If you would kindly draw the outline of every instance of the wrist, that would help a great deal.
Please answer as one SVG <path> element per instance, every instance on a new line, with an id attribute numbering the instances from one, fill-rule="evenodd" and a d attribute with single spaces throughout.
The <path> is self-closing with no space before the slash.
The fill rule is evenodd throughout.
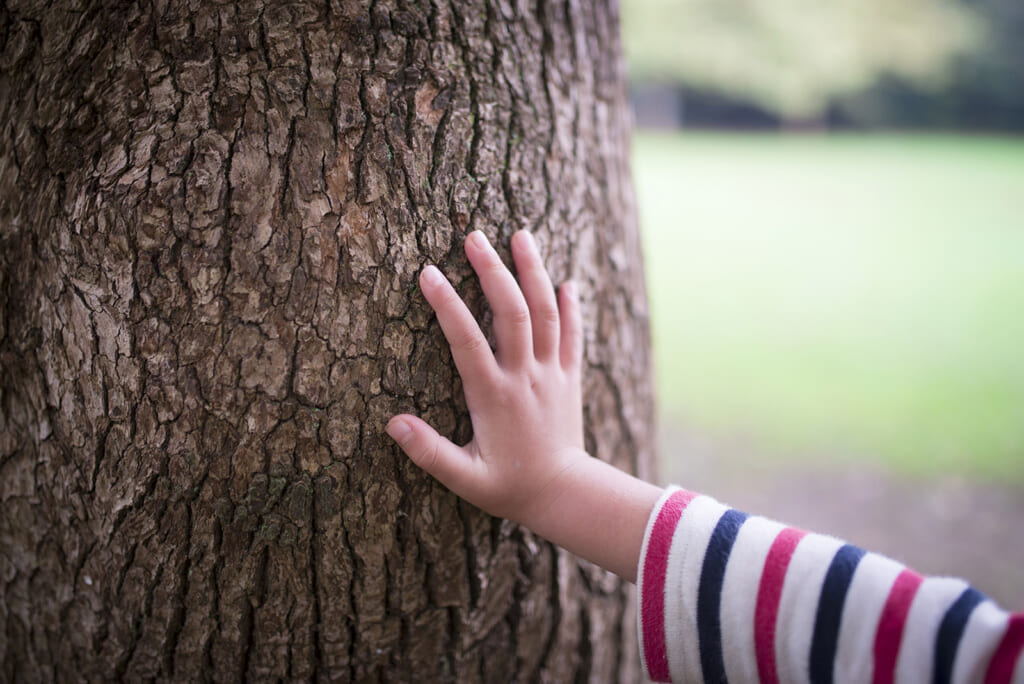
<path id="1" fill-rule="evenodd" d="M 532 494 L 530 503 L 515 520 L 536 533 L 546 537 L 542 531 L 552 528 L 549 519 L 558 517 L 558 512 L 564 501 L 571 504 L 581 476 L 579 470 L 586 467 L 591 458 L 584 450 L 576 447 L 569 447 L 556 452 L 549 457 L 549 461 L 556 464 L 557 471 L 540 490 Z"/>
<path id="2" fill-rule="evenodd" d="M 567 465 L 553 482 L 537 512 L 520 522 L 537 534 L 596 564 L 630 581 L 635 581 L 643 537 L 650 514 L 663 489 L 632 476 L 577 449 L 567 461 Z"/>

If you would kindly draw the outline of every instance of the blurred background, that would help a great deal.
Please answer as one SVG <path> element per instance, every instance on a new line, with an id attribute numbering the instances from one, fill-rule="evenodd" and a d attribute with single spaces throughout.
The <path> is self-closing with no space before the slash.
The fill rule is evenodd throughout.
<path id="1" fill-rule="evenodd" d="M 628 0 L 621 9 L 635 118 L 634 171 L 645 249 L 660 410 L 661 478 L 710 494 L 735 506 L 818 531 L 831 532 L 910 563 L 923 572 L 963 575 L 989 596 L 1017 608 L 1024 607 L 1024 3 L 1019 0 L 770 0 Z"/>

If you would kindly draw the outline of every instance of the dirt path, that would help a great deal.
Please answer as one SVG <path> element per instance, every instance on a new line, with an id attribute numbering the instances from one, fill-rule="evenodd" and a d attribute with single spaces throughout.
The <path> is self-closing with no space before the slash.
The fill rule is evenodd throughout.
<path id="1" fill-rule="evenodd" d="M 863 547 L 899 559 L 922 573 L 961 576 L 1008 609 L 1024 610 L 1024 491 L 976 484 L 957 478 L 938 478 L 924 482 L 896 478 L 874 467 L 795 465 L 768 468 L 760 464 L 751 449 L 733 445 L 712 444 L 670 428 L 662 428 L 661 444 L 663 479 L 712 496 L 736 508 L 770 517 L 808 530 L 832 534 Z"/>

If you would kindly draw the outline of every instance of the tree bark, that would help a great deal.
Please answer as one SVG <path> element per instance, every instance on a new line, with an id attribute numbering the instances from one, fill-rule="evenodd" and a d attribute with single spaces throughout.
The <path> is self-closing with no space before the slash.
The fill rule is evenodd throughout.
<path id="1" fill-rule="evenodd" d="M 462 502 L 409 463 L 382 430 L 390 415 L 416 412 L 456 440 L 467 441 L 472 429 L 445 340 L 415 281 L 424 263 L 438 263 L 485 322 L 485 302 L 461 250 L 464 234 L 480 228 L 505 251 L 515 229 L 533 228 L 555 281 L 571 277 L 581 285 L 586 325 L 585 388 L 586 446 L 597 457 L 649 478 L 652 452 L 647 312 L 628 163 L 628 120 L 615 5 L 581 2 L 406 2 L 226 2 L 158 0 L 142 2 L 5 1 L 0 11 L 0 679 L 15 681 L 130 679 L 307 679 L 349 681 L 625 681 L 638 679 L 631 587 L 508 522 L 491 518 Z"/>

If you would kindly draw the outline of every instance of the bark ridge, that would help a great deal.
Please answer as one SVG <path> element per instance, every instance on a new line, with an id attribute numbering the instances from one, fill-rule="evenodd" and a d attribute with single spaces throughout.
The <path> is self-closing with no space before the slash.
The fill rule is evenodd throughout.
<path id="1" fill-rule="evenodd" d="M 382 430 L 396 411 L 414 411 L 454 438 L 468 440 L 471 427 L 445 340 L 414 282 L 424 263 L 439 263 L 485 320 L 484 301 L 460 249 L 464 235 L 479 228 L 503 246 L 518 228 L 534 229 L 554 278 L 579 282 L 587 321 L 585 404 L 588 448 L 597 456 L 648 477 L 652 454 L 647 316 L 628 164 L 627 120 L 616 7 L 602 3 L 538 2 L 331 2 L 5 1 L 0 11 L 0 679 L 24 681 L 124 679 L 308 679 L 346 681 L 618 681 L 638 678 L 630 591 L 623 583 L 509 524 L 471 509 L 407 463 Z"/>

